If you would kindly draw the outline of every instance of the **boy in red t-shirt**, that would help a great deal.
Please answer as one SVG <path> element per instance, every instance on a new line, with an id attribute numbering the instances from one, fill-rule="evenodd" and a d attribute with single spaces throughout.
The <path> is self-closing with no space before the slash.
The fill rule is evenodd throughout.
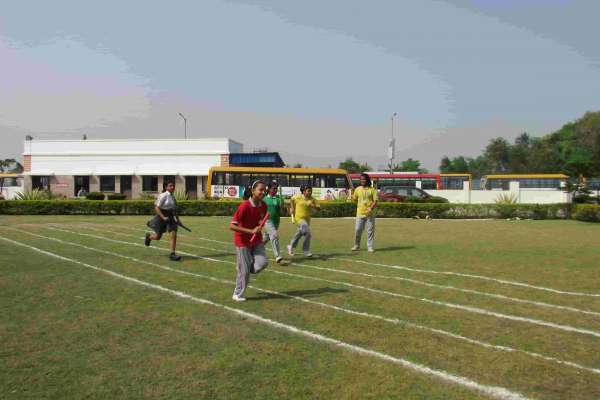
<path id="1" fill-rule="evenodd" d="M 262 242 L 262 226 L 259 225 L 267 213 L 267 209 L 266 205 L 262 200 L 265 193 L 265 184 L 261 181 L 256 181 L 252 184 L 251 191 L 251 197 L 240 204 L 231 221 L 230 225 L 230 229 L 234 231 L 234 242 L 236 247 L 237 261 L 237 271 L 236 286 L 233 294 L 232 299 L 236 301 L 247 301 L 243 295 L 249 282 L 250 277 L 250 273 L 258 273 L 266 267 L 268 262 L 264 246 Z"/>

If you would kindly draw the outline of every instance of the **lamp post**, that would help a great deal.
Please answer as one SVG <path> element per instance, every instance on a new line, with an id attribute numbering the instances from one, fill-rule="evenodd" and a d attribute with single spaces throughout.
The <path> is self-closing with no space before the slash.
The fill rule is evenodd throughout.
<path id="1" fill-rule="evenodd" d="M 395 149 L 394 128 L 394 120 L 398 113 L 394 112 L 391 117 L 391 138 L 389 144 L 388 150 L 388 154 L 390 162 L 390 174 L 393 174 L 393 164 L 395 153 Z"/>
<path id="2" fill-rule="evenodd" d="M 187 120 L 185 116 L 181 113 L 178 113 L 178 114 L 184 121 L 184 138 L 187 139 Z"/>

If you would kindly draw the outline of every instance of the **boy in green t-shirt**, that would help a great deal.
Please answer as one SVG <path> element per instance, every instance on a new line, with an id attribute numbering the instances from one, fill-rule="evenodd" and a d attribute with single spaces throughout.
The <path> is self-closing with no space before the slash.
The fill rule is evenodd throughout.
<path id="1" fill-rule="evenodd" d="M 280 263 L 283 259 L 280 252 L 279 237 L 278 229 L 280 222 L 280 218 L 283 210 L 284 200 L 278 193 L 278 183 L 275 181 L 271 181 L 267 187 L 268 194 L 263 198 L 263 202 L 267 204 L 267 211 L 269 215 L 269 218 L 264 227 L 264 243 L 270 240 L 277 263 Z"/>

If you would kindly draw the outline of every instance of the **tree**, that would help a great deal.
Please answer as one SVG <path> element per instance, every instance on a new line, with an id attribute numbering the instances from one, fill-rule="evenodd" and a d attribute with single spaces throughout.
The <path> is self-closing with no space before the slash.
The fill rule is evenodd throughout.
<path id="1" fill-rule="evenodd" d="M 563 172 L 569 175 L 578 177 L 583 176 L 589 176 L 593 169 L 593 161 L 592 152 L 587 149 L 577 148 L 571 151 L 563 167 Z"/>
<path id="2" fill-rule="evenodd" d="M 367 164 L 359 164 L 358 162 L 354 161 L 352 157 L 347 157 L 345 160 L 339 163 L 338 168 L 346 170 L 349 173 L 360 173 L 371 170 L 371 167 Z"/>
<path id="3" fill-rule="evenodd" d="M 459 156 L 454 158 L 453 158 L 451 162 L 452 168 L 452 172 L 457 173 L 465 173 L 469 172 L 469 166 L 467 161 L 463 156 Z"/>
<path id="4" fill-rule="evenodd" d="M 508 171 L 509 167 L 509 149 L 510 145 L 507 140 L 501 137 L 491 139 L 490 143 L 487 146 L 484 153 L 485 157 L 486 157 L 491 168 L 494 173 L 503 173 Z"/>
<path id="5" fill-rule="evenodd" d="M 408 158 L 408 159 L 401 162 L 400 165 L 400 171 L 405 172 L 409 172 L 413 171 L 418 172 L 420 169 L 420 161 L 412 159 L 413 158 Z"/>
<path id="6" fill-rule="evenodd" d="M 440 164 L 439 169 L 441 173 L 452 173 L 453 171 L 452 167 L 453 167 L 451 162 L 448 156 L 444 156 L 441 161 Z"/>
<path id="7" fill-rule="evenodd" d="M 293 165 L 292 168 L 302 168 L 303 166 L 303 164 L 301 163 L 297 163 Z"/>

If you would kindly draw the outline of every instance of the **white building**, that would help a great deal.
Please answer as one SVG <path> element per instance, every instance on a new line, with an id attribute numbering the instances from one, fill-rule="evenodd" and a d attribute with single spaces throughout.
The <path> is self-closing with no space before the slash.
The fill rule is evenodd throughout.
<path id="1" fill-rule="evenodd" d="M 161 191 L 165 180 L 172 180 L 180 187 L 185 187 L 190 198 L 197 198 L 205 191 L 209 169 L 214 166 L 229 166 L 229 154 L 243 152 L 243 145 L 228 138 L 206 138 L 204 139 L 154 139 L 98 140 L 25 140 L 24 147 L 25 189 L 39 188 L 50 190 L 54 193 L 66 197 L 75 197 L 81 188 L 88 192 L 122 193 L 133 199 L 138 198 L 142 192 L 155 193 Z"/>

